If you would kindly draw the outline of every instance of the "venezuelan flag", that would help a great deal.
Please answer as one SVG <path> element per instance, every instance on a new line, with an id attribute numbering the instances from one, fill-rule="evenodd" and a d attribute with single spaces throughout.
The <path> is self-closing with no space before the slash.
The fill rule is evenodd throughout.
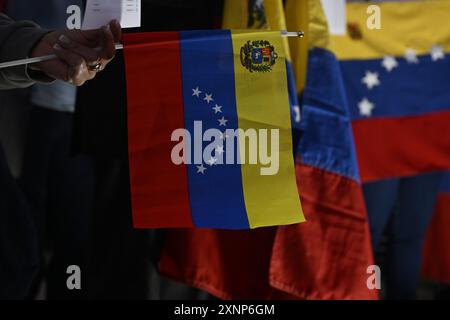
<path id="1" fill-rule="evenodd" d="M 199 227 L 233 229 L 246 229 L 266 226 L 298 223 L 304 220 L 296 185 L 292 147 L 291 122 L 285 60 L 286 56 L 280 32 L 253 32 L 221 30 L 128 34 L 123 38 L 127 81 L 129 162 L 134 226 L 140 228 L 179 227 Z M 186 148 L 183 155 L 191 160 L 177 165 L 171 159 L 175 142 L 170 140 L 173 132 L 181 127 L 190 133 L 192 145 L 201 146 L 200 152 L 189 146 L 186 133 L 182 140 Z M 241 131 L 232 151 L 227 148 L 235 136 L 228 136 L 226 129 L 257 130 L 260 139 L 266 129 L 268 146 L 259 144 L 258 153 L 248 145 L 246 138 Z M 265 153 L 279 159 L 278 169 L 269 174 L 261 174 L 269 168 L 260 156 Z M 212 128 L 221 130 L 220 139 L 208 137 L 202 141 L 202 132 Z M 214 156 L 205 162 L 202 149 L 211 148 L 211 143 L 215 143 Z M 228 154 L 237 154 L 235 161 L 228 162 Z M 279 140 L 272 134 L 273 130 L 279 130 Z M 275 140 L 279 141 L 279 152 L 274 146 Z M 220 164 L 221 157 L 227 159 L 227 163 Z M 250 162 L 254 156 L 258 156 L 255 163 Z"/>
<path id="2" fill-rule="evenodd" d="M 450 89 L 450 29 L 444 26 L 450 19 L 450 1 L 431 0 L 427 1 L 395 2 L 377 3 L 381 13 L 381 29 L 369 30 L 366 25 L 368 17 L 366 3 L 347 4 L 348 36 L 333 36 L 332 41 L 332 49 L 340 61 L 351 117 L 362 181 L 366 182 L 380 179 L 405 176 L 434 171 L 444 171 L 450 169 Z"/>

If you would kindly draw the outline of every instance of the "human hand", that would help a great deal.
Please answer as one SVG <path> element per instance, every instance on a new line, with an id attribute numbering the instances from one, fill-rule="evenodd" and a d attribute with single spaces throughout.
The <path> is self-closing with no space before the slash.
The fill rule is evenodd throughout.
<path id="1" fill-rule="evenodd" d="M 39 70 L 44 73 L 53 78 L 65 81 L 73 84 L 79 86 L 94 78 L 97 72 L 102 70 L 113 58 L 115 54 L 115 43 L 120 42 L 121 36 L 121 28 L 119 23 L 113 20 L 108 25 L 96 30 L 79 30 L 59 31 L 51 32 L 44 36 L 31 52 L 31 57 L 35 57 L 55 54 L 59 58 L 31 65 L 30 68 Z"/>

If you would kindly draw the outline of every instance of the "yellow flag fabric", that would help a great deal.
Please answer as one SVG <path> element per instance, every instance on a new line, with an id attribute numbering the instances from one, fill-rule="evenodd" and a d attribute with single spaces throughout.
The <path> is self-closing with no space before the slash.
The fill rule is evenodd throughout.
<path id="1" fill-rule="evenodd" d="M 287 28 L 283 4 L 283 0 L 265 0 L 261 2 L 259 7 L 257 6 L 254 8 L 249 7 L 249 0 L 226 0 L 224 5 L 223 28 L 228 29 L 256 29 L 279 30 L 286 30 Z M 286 58 L 290 61 L 291 57 L 289 47 L 289 43 L 287 38 L 283 38 L 283 43 L 285 47 Z M 303 41 L 299 39 L 293 39 L 296 41 Z"/>
<path id="2" fill-rule="evenodd" d="M 305 31 L 305 39 L 301 40 L 290 38 L 289 42 L 298 93 L 302 92 L 305 85 L 306 77 L 307 62 L 308 50 L 314 47 L 321 47 L 327 49 L 329 45 L 329 38 L 327 22 L 322 8 L 320 0 L 287 0 L 285 9 L 286 19 L 286 24 L 289 31 Z"/>
<path id="3" fill-rule="evenodd" d="M 314 47 L 329 48 L 329 36 L 327 23 L 320 0 L 287 0 L 284 7 L 282 0 L 265 0 L 260 3 L 264 5 L 265 18 L 255 19 L 249 19 L 249 17 L 262 17 L 257 14 L 252 12 L 252 8 L 249 8 L 249 0 L 226 0 L 224 5 L 223 28 L 232 29 L 248 29 L 264 27 L 271 30 L 305 31 L 305 36 L 303 39 L 293 38 L 285 39 L 286 45 L 290 49 L 286 49 L 287 57 L 288 61 L 292 64 L 298 93 L 302 93 L 305 83 L 308 50 Z M 259 24 L 254 22 L 259 20 Z"/>
<path id="4" fill-rule="evenodd" d="M 257 73 L 235 73 L 237 109 L 239 116 L 239 128 L 246 130 L 251 128 L 264 129 L 270 129 L 266 124 L 275 124 L 272 126 L 280 129 L 280 163 L 288 163 L 290 167 L 286 167 L 275 176 L 260 176 L 261 165 L 243 165 L 242 172 L 244 196 L 251 228 L 271 223 L 265 219 L 271 219 L 268 208 L 264 206 L 258 196 L 263 192 L 269 196 L 271 202 L 279 204 L 280 208 L 278 221 L 285 215 L 289 218 L 288 212 L 301 212 L 301 222 L 304 218 L 296 185 L 295 179 L 291 179 L 291 174 L 294 170 L 291 118 L 289 111 L 290 102 L 288 88 L 288 76 L 286 72 L 286 62 L 290 60 L 289 44 L 286 37 L 281 37 L 279 32 L 267 32 L 267 39 L 277 50 L 277 62 L 272 71 L 277 76 L 265 77 Z M 246 0 L 226 0 L 224 9 L 223 28 L 242 29 L 286 30 L 286 24 L 282 0 L 268 0 L 257 2 L 253 2 Z M 240 59 L 240 49 L 248 42 L 249 30 L 240 32 L 233 31 L 232 36 L 235 55 L 235 70 L 242 70 L 242 63 Z M 298 198 L 298 203 L 279 203 L 282 198 L 294 197 Z M 270 110 L 263 108 L 255 108 L 255 105 L 271 106 Z M 269 101 L 266 95 L 262 96 L 260 92 L 271 92 Z M 261 40 L 260 32 L 251 41 Z M 294 104 L 297 105 L 295 89 L 293 89 L 295 100 Z M 255 190 L 244 186 L 258 186 Z M 255 177 L 265 180 L 256 182 Z M 287 220 L 280 224 L 287 224 L 291 220 Z M 244 155 L 248 155 L 248 150 L 244 150 Z"/>
<path id="5" fill-rule="evenodd" d="M 235 71 L 235 86 L 238 120 L 238 127 L 245 131 L 249 129 L 257 130 L 261 140 L 261 131 L 266 129 L 270 137 L 266 138 L 272 143 L 267 146 L 275 146 L 274 142 L 279 140 L 279 171 L 274 175 L 262 175 L 260 170 L 267 170 L 262 163 L 255 164 L 249 164 L 249 159 L 256 150 L 250 151 L 248 144 L 240 143 L 248 148 L 240 152 L 242 162 L 246 164 L 241 165 L 244 196 L 250 228 L 278 224 L 282 225 L 303 222 L 304 218 L 296 185 L 295 172 L 292 151 L 293 147 L 286 68 L 286 54 L 284 49 L 283 40 L 279 32 L 259 32 L 255 33 L 232 31 Z M 241 48 L 249 42 L 258 42 L 262 38 L 276 48 L 277 61 L 272 67 L 271 75 L 254 72 L 248 72 L 242 65 L 240 54 Z M 272 129 L 279 129 L 279 138 L 270 133 Z M 274 154 L 274 150 L 268 149 L 267 154 Z M 240 141 L 245 140 L 244 136 L 240 134 Z M 264 153 L 260 144 L 260 155 Z M 260 195 L 266 195 L 263 202 Z M 265 204 L 271 203 L 271 209 Z M 242 159 L 245 155 L 246 159 Z"/>
<path id="6" fill-rule="evenodd" d="M 442 46 L 445 52 L 450 52 L 450 33 L 447 26 L 450 21 L 450 0 L 429 0 L 427 1 L 415 1 L 398 3 L 394 2 L 376 3 L 380 8 L 381 29 L 368 29 L 366 25 L 368 17 L 367 11 L 368 3 L 352 3 L 347 5 L 347 18 L 349 26 L 354 29 L 353 33 L 360 33 L 357 38 L 350 33 L 346 36 L 332 36 L 331 41 L 332 50 L 340 60 L 375 59 L 381 58 L 386 55 L 403 56 L 407 50 L 413 50 L 418 55 L 429 54 L 431 48 L 435 45 Z"/>
<path id="7" fill-rule="evenodd" d="M 222 28 L 227 29 L 251 29 L 248 25 L 248 0 L 225 0 L 223 17 Z"/>

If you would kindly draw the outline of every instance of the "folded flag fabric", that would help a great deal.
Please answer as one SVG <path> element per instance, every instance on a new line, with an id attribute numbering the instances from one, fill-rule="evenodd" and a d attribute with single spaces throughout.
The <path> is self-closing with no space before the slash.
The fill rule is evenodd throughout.
<path id="1" fill-rule="evenodd" d="M 300 140 L 296 165 L 299 192 L 307 220 L 305 224 L 294 226 L 280 226 L 276 235 L 271 259 L 270 280 L 272 287 L 300 298 L 309 299 L 378 299 L 378 291 L 367 286 L 367 268 L 374 263 L 371 247 L 369 228 L 360 181 L 347 103 L 338 61 L 331 52 L 323 48 L 313 48 L 309 54 L 306 86 L 303 95 L 301 119 L 302 138 Z"/>
<path id="2" fill-rule="evenodd" d="M 450 284 L 450 249 L 448 245 L 450 242 L 450 233 L 448 232 L 450 225 L 450 172 L 447 172 L 442 175 L 442 182 L 440 192 L 438 195 L 434 213 L 433 219 L 430 225 L 425 243 L 422 270 L 423 277 L 448 284 Z"/>
<path id="3" fill-rule="evenodd" d="M 308 58 L 307 85 L 304 91 L 300 127 L 302 133 L 296 167 L 299 192 L 307 219 L 307 223 L 248 231 L 187 230 L 170 230 L 167 234 L 160 261 L 160 270 L 164 275 L 204 290 L 222 299 L 377 299 L 378 291 L 367 288 L 367 266 L 374 264 L 370 244 L 370 236 L 359 177 L 349 115 L 338 62 L 332 53 L 322 48 L 316 48 L 310 51 Z M 295 1 L 286 3 L 290 13 L 300 13 L 290 17 L 292 25 L 305 25 L 304 21 L 296 20 L 304 16 L 304 10 L 308 8 L 311 23 L 307 32 L 314 44 L 327 42 L 326 21 L 321 10 L 320 1 Z M 295 58 L 305 60 L 306 53 L 298 49 Z M 264 1 L 269 22 L 272 12 L 267 4 L 274 1 Z M 306 73 L 304 69 L 298 68 L 298 72 Z M 285 13 L 276 12 L 279 17 Z"/>
<path id="4" fill-rule="evenodd" d="M 296 185 L 292 146 L 292 132 L 286 69 L 286 55 L 281 34 L 277 32 L 255 32 L 220 30 L 127 34 L 123 40 L 126 71 L 128 106 L 128 141 L 133 217 L 135 228 L 183 227 L 201 227 L 231 229 L 246 229 L 266 226 L 298 223 L 304 220 Z"/>
<path id="5" fill-rule="evenodd" d="M 271 258 L 270 273 L 270 283 L 272 287 L 298 298 L 309 299 L 378 299 L 378 290 L 367 287 L 367 268 L 374 263 L 370 241 L 370 234 L 361 186 L 352 133 L 349 109 L 340 66 L 335 56 L 329 49 L 327 23 L 319 0 L 308 0 L 307 5 L 310 24 L 307 35 L 311 48 L 307 60 L 306 82 L 301 101 L 302 106 L 300 127 L 301 131 L 301 138 L 298 148 L 296 167 L 299 193 L 301 197 L 307 223 L 299 225 L 278 227 Z M 287 1 L 287 12 L 289 24 L 301 25 L 301 6 L 305 1 Z M 302 59 L 299 55 L 294 59 Z"/>
<path id="6" fill-rule="evenodd" d="M 405 176 L 434 171 L 444 171 L 450 169 L 450 135 L 448 123 L 450 123 L 450 92 L 447 87 L 450 82 L 450 73 L 445 71 L 450 68 L 450 28 L 442 28 L 442 22 L 450 20 L 450 1 L 430 1 L 389 2 L 376 4 L 381 7 L 381 29 L 370 30 L 366 27 L 367 19 L 367 3 L 351 3 L 347 5 L 348 36 L 333 36 L 332 41 L 333 50 L 340 61 L 350 109 L 360 171 L 362 181 L 366 182 L 380 179 Z"/>

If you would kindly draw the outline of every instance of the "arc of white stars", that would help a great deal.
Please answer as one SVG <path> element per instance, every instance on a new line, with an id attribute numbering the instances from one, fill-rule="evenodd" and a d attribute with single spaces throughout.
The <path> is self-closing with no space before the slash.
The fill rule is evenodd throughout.
<path id="1" fill-rule="evenodd" d="M 366 98 L 362 98 L 364 99 L 360 101 L 358 105 L 359 111 L 362 116 L 371 116 L 372 114 L 372 112 L 375 107 L 375 105 Z"/>
<path id="2" fill-rule="evenodd" d="M 215 111 L 215 114 L 220 113 L 222 113 L 222 106 L 220 106 L 217 104 L 216 103 L 215 107 L 211 108 Z"/>
<path id="3" fill-rule="evenodd" d="M 201 93 L 203 92 L 201 91 L 200 91 L 198 86 L 194 89 L 192 89 L 193 93 L 192 96 L 195 96 L 199 98 Z"/>
<path id="4" fill-rule="evenodd" d="M 381 84 L 380 83 L 378 76 L 378 73 L 369 71 L 366 71 L 366 73 L 364 77 L 362 79 L 362 83 L 366 84 L 367 88 L 370 90 L 374 87 Z"/>
<path id="5" fill-rule="evenodd" d="M 214 101 L 213 97 L 212 99 L 212 94 L 205 94 L 205 96 L 203 100 L 207 101 L 208 105 L 211 101 Z"/>
<path id="6" fill-rule="evenodd" d="M 202 164 L 198 166 L 197 167 L 197 173 L 201 174 L 205 174 L 205 171 L 208 169 Z"/>
<path id="7" fill-rule="evenodd" d="M 385 56 L 382 62 L 382 66 L 387 70 L 385 71 L 391 72 L 394 68 L 398 67 L 398 63 L 395 57 L 393 56 Z"/>
<path id="8" fill-rule="evenodd" d="M 227 126 L 227 124 L 228 120 L 223 117 L 220 119 L 218 119 L 219 123 L 219 126 Z"/>

